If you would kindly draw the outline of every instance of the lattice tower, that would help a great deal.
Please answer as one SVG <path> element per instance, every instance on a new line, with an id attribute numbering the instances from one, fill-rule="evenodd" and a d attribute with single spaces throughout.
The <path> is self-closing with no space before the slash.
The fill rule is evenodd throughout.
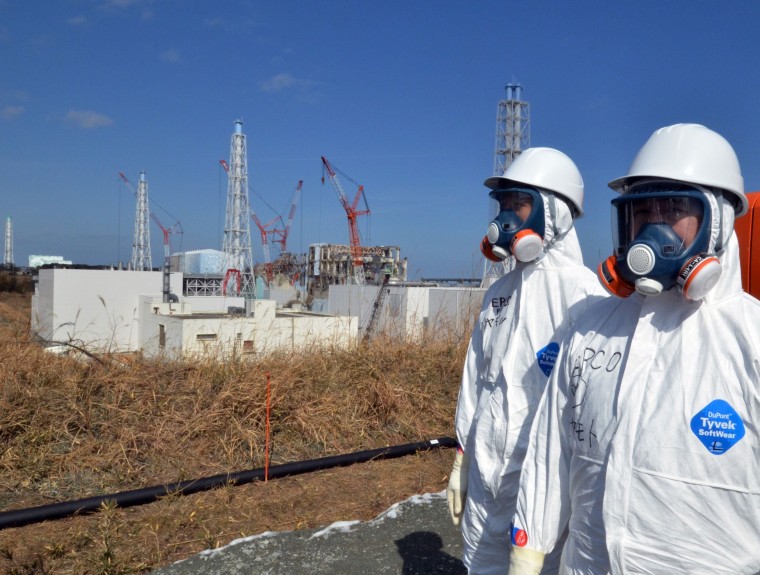
<path id="1" fill-rule="evenodd" d="M 231 139 L 231 145 L 228 175 L 228 188 L 223 249 L 225 256 L 225 272 L 231 269 L 238 270 L 241 275 L 240 295 L 251 298 L 255 296 L 255 287 L 253 279 L 253 263 L 250 233 L 250 215 L 248 192 L 248 182 L 246 137 L 242 130 L 242 121 L 237 119 Z"/>
<path id="2" fill-rule="evenodd" d="M 152 270 L 152 262 L 150 240 L 148 187 L 145 172 L 141 172 L 138 184 L 136 199 L 136 208 L 131 266 L 133 270 L 142 271 L 148 271 Z"/>
<path id="3" fill-rule="evenodd" d="M 498 102 L 497 109 L 496 142 L 493 175 L 498 176 L 502 175 L 511 164 L 522 152 L 530 146 L 530 136 L 529 103 L 522 100 L 522 85 L 517 83 L 513 79 L 513 83 L 505 85 L 506 97 Z M 483 280 L 482 285 L 485 287 L 506 273 L 511 269 L 512 257 L 504 262 L 496 263 L 485 260 Z M 489 198 L 489 219 L 493 219 L 498 214 L 498 203 L 494 200 Z"/>
<path id="4" fill-rule="evenodd" d="M 4 262 L 6 266 L 14 266 L 13 244 L 12 218 L 8 217 L 6 221 L 5 230 L 5 239 Z"/>

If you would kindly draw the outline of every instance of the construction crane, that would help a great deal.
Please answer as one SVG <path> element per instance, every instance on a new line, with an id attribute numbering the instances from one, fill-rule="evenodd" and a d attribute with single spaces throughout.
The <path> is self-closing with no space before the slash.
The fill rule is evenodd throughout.
<path id="1" fill-rule="evenodd" d="M 171 253 L 169 236 L 172 234 L 183 234 L 180 222 L 176 221 L 170 228 L 166 228 L 161 222 L 155 214 L 151 212 L 150 217 L 161 230 L 163 235 L 164 256 L 163 273 L 163 290 L 162 288 L 163 303 L 168 303 L 171 301 L 170 288 L 170 259 Z"/>
<path id="2" fill-rule="evenodd" d="M 253 210 L 251 210 L 250 213 L 251 218 L 259 230 L 262 249 L 264 256 L 264 260 L 267 282 L 269 284 L 273 278 L 271 257 L 268 240 L 268 236 L 280 231 L 276 229 L 268 229 L 268 227 L 277 221 L 281 221 L 281 217 L 277 216 L 272 220 L 266 224 L 262 224 Z"/>
<path id="3" fill-rule="evenodd" d="M 324 172 L 326 171 L 338 195 L 340 202 L 346 213 L 348 221 L 351 254 L 353 263 L 354 284 L 361 285 L 365 284 L 365 278 L 361 244 L 357 220 L 358 216 L 370 214 L 370 210 L 367 203 L 363 187 L 343 174 L 346 177 L 359 187 L 352 203 L 350 203 L 337 176 L 337 169 L 329 163 L 323 155 L 321 159 L 323 163 L 323 174 L 322 181 L 324 185 Z M 360 197 L 363 201 L 365 210 L 356 210 Z"/>
<path id="4" fill-rule="evenodd" d="M 273 243 L 280 243 L 281 253 L 287 251 L 287 240 L 292 224 L 296 210 L 297 204 L 300 197 L 303 181 L 299 180 L 293 195 L 288 216 L 288 218 L 283 231 L 273 230 L 280 235 L 280 239 L 273 239 Z"/>
<path id="5" fill-rule="evenodd" d="M 164 303 L 168 303 L 171 299 L 170 294 L 170 259 L 171 253 L 170 234 L 181 235 L 183 232 L 180 221 L 176 220 L 174 224 L 168 228 L 166 228 L 152 210 L 148 210 L 150 217 L 157 226 L 161 229 L 163 236 L 164 255 L 163 274 L 163 285 L 162 294 Z M 125 175 L 123 172 L 119 172 L 120 177 L 137 198 L 138 194 L 134 186 Z M 173 218 L 166 210 L 162 210 L 165 212 Z"/>

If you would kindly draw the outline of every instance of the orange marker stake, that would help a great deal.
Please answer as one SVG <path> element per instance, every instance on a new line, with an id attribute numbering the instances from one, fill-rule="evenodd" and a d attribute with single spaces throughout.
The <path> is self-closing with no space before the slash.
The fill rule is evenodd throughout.
<path id="1" fill-rule="evenodd" d="M 271 400 L 270 373 L 267 371 L 266 400 L 266 409 L 265 432 L 265 482 L 269 481 L 268 480 L 269 456 L 270 434 L 270 409 L 271 405 L 270 398 Z"/>

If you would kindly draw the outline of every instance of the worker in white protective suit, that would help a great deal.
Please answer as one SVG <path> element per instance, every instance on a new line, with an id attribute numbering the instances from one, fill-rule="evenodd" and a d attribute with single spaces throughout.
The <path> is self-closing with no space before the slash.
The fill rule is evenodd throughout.
<path id="1" fill-rule="evenodd" d="M 509 527 L 514 511 L 520 470 L 527 445 L 528 431 L 559 350 L 557 333 L 586 308 L 588 296 L 607 297 L 591 271 L 583 265 L 581 252 L 573 223 L 583 212 L 583 181 L 575 164 L 563 153 L 551 148 L 533 148 L 523 151 L 502 176 L 487 179 L 484 184 L 491 189 L 490 196 L 499 202 L 500 210 L 481 246 L 485 255 L 494 261 L 512 259 L 512 269 L 489 288 L 472 334 L 464 367 L 456 414 L 456 429 L 459 446 L 447 491 L 449 507 L 455 525 L 461 524 L 464 542 L 463 561 L 471 574 L 504 573 L 509 557 Z"/>
<path id="2" fill-rule="evenodd" d="M 555 550 L 568 527 L 560 572 L 572 574 L 756 575 L 760 569 L 760 302 L 742 291 L 738 246 L 732 222 L 748 210 L 736 152 L 722 136 L 698 124 L 680 124 L 657 130 L 640 150 L 627 175 L 609 183 L 620 196 L 613 200 L 614 254 L 599 266 L 600 281 L 616 296 L 600 302 L 578 321 L 562 344 L 562 350 L 531 431 L 511 537 L 513 545 L 509 575 L 535 574 L 540 570 L 544 555 Z"/>

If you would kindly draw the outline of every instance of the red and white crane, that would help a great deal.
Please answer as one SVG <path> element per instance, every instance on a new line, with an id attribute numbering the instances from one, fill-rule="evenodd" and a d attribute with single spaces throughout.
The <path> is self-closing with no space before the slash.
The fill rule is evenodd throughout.
<path id="1" fill-rule="evenodd" d="M 363 186 L 358 184 L 346 176 L 350 180 L 359 187 L 352 202 L 350 204 L 337 175 L 337 169 L 332 165 L 328 161 L 324 156 L 322 156 L 323 168 L 323 175 L 325 170 L 326 171 L 338 195 L 340 202 L 346 213 L 348 221 L 351 255 L 352 255 L 354 280 L 357 285 L 363 285 L 365 278 L 361 245 L 357 219 L 359 216 L 370 214 L 370 210 L 367 204 Z M 360 199 L 362 199 L 364 204 L 365 210 L 358 210 L 357 207 Z M 324 184 L 324 174 L 322 180 Z"/>
<path id="2" fill-rule="evenodd" d="M 294 192 L 290 207 L 287 222 L 283 230 L 274 230 L 276 234 L 280 235 L 280 239 L 273 239 L 273 243 L 280 243 L 281 252 L 287 252 L 287 240 L 292 224 L 296 210 L 297 204 L 300 197 L 303 181 L 300 179 Z"/>

